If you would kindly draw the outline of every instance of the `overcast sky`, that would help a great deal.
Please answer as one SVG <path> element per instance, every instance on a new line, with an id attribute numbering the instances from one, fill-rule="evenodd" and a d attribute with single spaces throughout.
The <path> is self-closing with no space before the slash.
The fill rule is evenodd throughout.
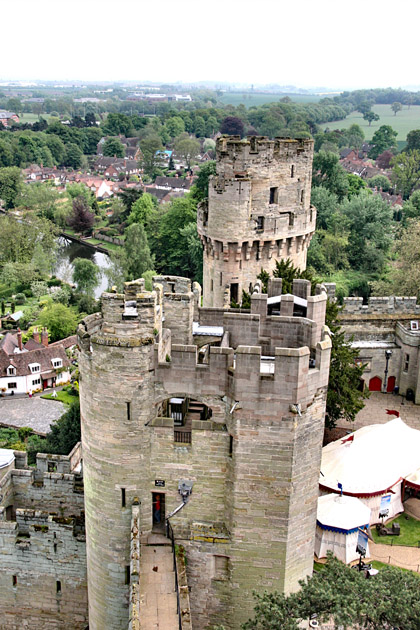
<path id="1" fill-rule="evenodd" d="M 262 84 L 267 83 L 305 87 L 351 88 L 420 85 L 420 68 L 419 34 L 420 0 L 208 0 L 17 0 L 2 18 L 0 42 L 1 58 L 0 79 L 111 81 L 120 80 L 168 82 L 213 81 Z"/>

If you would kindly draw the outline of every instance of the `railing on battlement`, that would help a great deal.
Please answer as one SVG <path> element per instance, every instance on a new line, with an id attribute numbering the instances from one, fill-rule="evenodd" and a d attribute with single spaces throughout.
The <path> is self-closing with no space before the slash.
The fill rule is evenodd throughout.
<path id="1" fill-rule="evenodd" d="M 180 600 L 180 592 L 178 580 L 178 574 L 177 559 L 176 554 L 174 532 L 169 519 L 166 519 L 166 534 L 167 538 L 171 541 L 172 552 L 173 556 L 173 564 L 175 579 L 175 588 L 177 599 L 177 606 L 178 624 L 179 630 L 182 630 L 182 620 Z"/>

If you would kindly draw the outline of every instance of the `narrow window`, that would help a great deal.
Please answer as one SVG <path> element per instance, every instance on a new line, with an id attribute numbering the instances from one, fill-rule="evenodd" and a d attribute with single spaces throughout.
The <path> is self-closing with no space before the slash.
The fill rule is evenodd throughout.
<path id="1" fill-rule="evenodd" d="M 291 165 L 291 177 L 292 179 L 295 175 L 295 165 Z"/>
<path id="2" fill-rule="evenodd" d="M 58 580 L 56 582 L 56 593 L 59 594 L 61 593 L 61 582 L 62 581 Z"/>
<path id="3" fill-rule="evenodd" d="M 57 543 L 54 543 L 54 553 L 57 553 Z"/>
<path id="4" fill-rule="evenodd" d="M 125 567 L 125 584 L 128 585 L 130 584 L 130 567 L 131 566 L 127 565 Z"/>
<path id="5" fill-rule="evenodd" d="M 270 198 L 269 202 L 270 204 L 274 204 L 278 203 L 278 188 L 276 187 L 270 187 Z"/>
<path id="6" fill-rule="evenodd" d="M 404 372 L 408 372 L 409 366 L 409 361 L 410 357 L 409 354 L 405 354 L 404 363 Z"/>
<path id="7" fill-rule="evenodd" d="M 221 271 L 220 273 L 220 286 L 222 286 L 223 280 L 223 275 Z"/>
<path id="8" fill-rule="evenodd" d="M 12 578 L 12 580 L 13 586 L 17 586 L 17 575 L 13 575 Z"/>
<path id="9" fill-rule="evenodd" d="M 239 262 L 239 269 L 242 269 L 242 258 Z"/>
<path id="10" fill-rule="evenodd" d="M 121 488 L 121 506 L 124 507 L 126 506 L 126 490 L 125 488 Z"/>
<path id="11" fill-rule="evenodd" d="M 213 291 L 213 280 L 211 280 L 211 281 L 210 285 L 211 283 L 210 290 L 212 293 Z"/>
<path id="12" fill-rule="evenodd" d="M 233 451 L 233 436 L 231 435 L 229 435 L 229 456 L 232 457 Z"/>
<path id="13" fill-rule="evenodd" d="M 291 212 L 289 215 L 289 227 L 293 227 L 294 225 L 295 218 L 293 213 Z"/>
<path id="14" fill-rule="evenodd" d="M 127 409 L 127 420 L 131 420 L 131 403 L 129 402 L 126 403 Z"/>
<path id="15" fill-rule="evenodd" d="M 304 192 L 302 189 L 301 194 L 300 200 L 302 204 L 304 200 Z"/>
<path id="16" fill-rule="evenodd" d="M 257 218 L 256 227 L 257 231 L 262 231 L 264 228 L 264 216 L 258 216 Z"/>

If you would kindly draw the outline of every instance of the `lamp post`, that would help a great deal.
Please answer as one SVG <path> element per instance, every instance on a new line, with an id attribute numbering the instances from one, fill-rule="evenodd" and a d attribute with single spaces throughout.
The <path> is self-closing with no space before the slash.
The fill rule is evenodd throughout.
<path id="1" fill-rule="evenodd" d="M 392 354 L 392 350 L 389 349 L 385 351 L 385 353 L 386 363 L 384 375 L 384 379 L 383 392 L 386 393 L 387 391 L 388 370 L 389 359 L 391 358 Z"/>

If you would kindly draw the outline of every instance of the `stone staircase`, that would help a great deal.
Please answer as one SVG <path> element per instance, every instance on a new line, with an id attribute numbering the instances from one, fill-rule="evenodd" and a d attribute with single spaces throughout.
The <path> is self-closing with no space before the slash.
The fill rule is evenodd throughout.
<path id="1" fill-rule="evenodd" d="M 179 624 L 177 610 L 177 595 L 175 589 L 175 583 L 174 564 L 171 543 L 164 535 L 150 535 L 146 544 L 141 544 L 140 573 L 140 630 L 178 630 Z"/>

